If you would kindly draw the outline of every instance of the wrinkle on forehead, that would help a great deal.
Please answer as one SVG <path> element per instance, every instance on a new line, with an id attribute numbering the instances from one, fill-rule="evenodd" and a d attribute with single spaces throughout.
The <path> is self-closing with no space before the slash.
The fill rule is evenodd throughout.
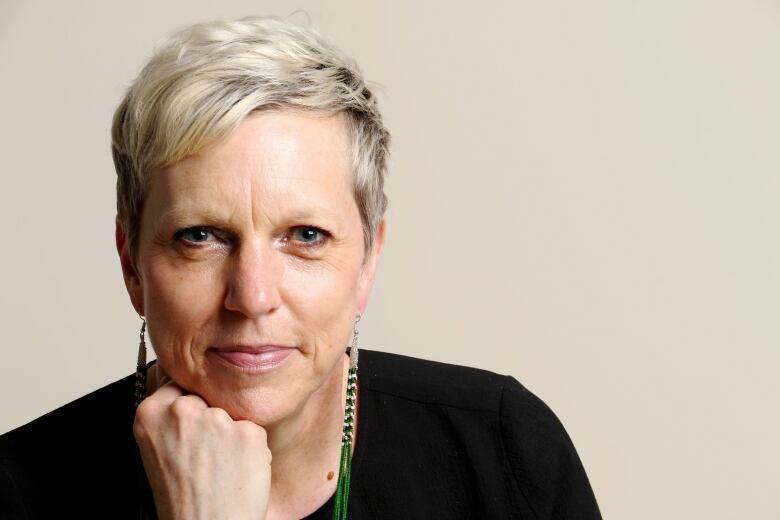
<path id="1" fill-rule="evenodd" d="M 298 111 L 280 111 L 251 114 L 232 135 L 208 150 L 192 156 L 160 172 L 154 183 L 154 205 L 163 210 L 156 218 L 205 219 L 205 223 L 239 219 L 251 220 L 253 228 L 268 221 L 325 219 L 340 227 L 347 226 L 349 220 L 360 217 L 354 199 L 350 162 L 348 130 L 343 116 L 312 115 Z M 291 114 L 299 117 L 289 118 Z"/>

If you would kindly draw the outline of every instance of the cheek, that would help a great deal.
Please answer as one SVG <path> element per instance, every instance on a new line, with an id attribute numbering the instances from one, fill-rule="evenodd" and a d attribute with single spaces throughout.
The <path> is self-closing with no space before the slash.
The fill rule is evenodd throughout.
<path id="1" fill-rule="evenodd" d="M 282 295 L 284 302 L 304 329 L 307 337 L 320 348 L 337 345 L 341 346 L 345 330 L 351 330 L 350 325 L 357 310 L 358 298 L 358 277 L 359 271 L 356 266 L 342 266 L 324 265 L 314 269 L 288 269 L 285 273 L 285 282 Z"/>
<path id="2" fill-rule="evenodd" d="M 177 269 L 163 259 L 148 261 L 144 279 L 144 302 L 153 342 L 156 348 L 164 350 L 171 348 L 175 345 L 189 345 L 202 327 L 220 308 L 220 296 L 222 292 L 219 287 L 219 282 L 211 270 L 202 268 L 194 269 Z"/>

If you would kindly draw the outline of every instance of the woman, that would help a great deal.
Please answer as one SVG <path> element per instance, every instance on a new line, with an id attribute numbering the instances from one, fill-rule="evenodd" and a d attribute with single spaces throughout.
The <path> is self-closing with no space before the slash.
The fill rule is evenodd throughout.
<path id="1" fill-rule="evenodd" d="M 129 298 L 142 320 L 138 372 L 1 437 L 0 510 L 3 518 L 99 517 L 168 518 L 598 518 L 598 509 L 576 452 L 554 414 L 515 380 L 483 371 L 368 351 L 357 351 L 357 322 L 365 310 L 384 242 L 386 200 L 383 187 L 389 138 L 373 96 L 356 65 L 311 30 L 273 19 L 246 19 L 238 22 L 195 25 L 174 35 L 152 58 L 128 91 L 116 113 L 112 132 L 117 181 L 116 243 Z M 146 325 L 158 361 L 145 364 Z"/>

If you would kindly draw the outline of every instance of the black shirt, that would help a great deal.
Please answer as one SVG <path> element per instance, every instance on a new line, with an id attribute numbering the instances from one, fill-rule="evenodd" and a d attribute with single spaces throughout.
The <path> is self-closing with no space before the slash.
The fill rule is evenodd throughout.
<path id="1" fill-rule="evenodd" d="M 352 477 L 348 517 L 352 519 L 596 519 L 601 517 L 584 469 L 565 430 L 549 408 L 513 378 L 480 370 L 360 349 L 358 430 L 352 464 Z M 152 497 L 132 431 L 133 417 L 133 376 L 128 376 L 0 437 L 0 518 L 137 518 L 143 509 L 148 518 L 156 518 Z M 332 499 L 307 518 L 311 520 L 330 519 Z"/>

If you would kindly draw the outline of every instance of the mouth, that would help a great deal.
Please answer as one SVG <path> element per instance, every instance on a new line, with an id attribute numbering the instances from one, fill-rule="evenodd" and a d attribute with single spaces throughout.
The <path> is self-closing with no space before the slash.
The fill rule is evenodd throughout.
<path id="1" fill-rule="evenodd" d="M 285 346 L 264 344 L 265 345 L 235 345 L 215 347 L 211 348 L 207 351 L 228 366 L 244 372 L 258 373 L 271 371 L 282 365 L 289 355 L 294 352 L 297 348 Z"/>

